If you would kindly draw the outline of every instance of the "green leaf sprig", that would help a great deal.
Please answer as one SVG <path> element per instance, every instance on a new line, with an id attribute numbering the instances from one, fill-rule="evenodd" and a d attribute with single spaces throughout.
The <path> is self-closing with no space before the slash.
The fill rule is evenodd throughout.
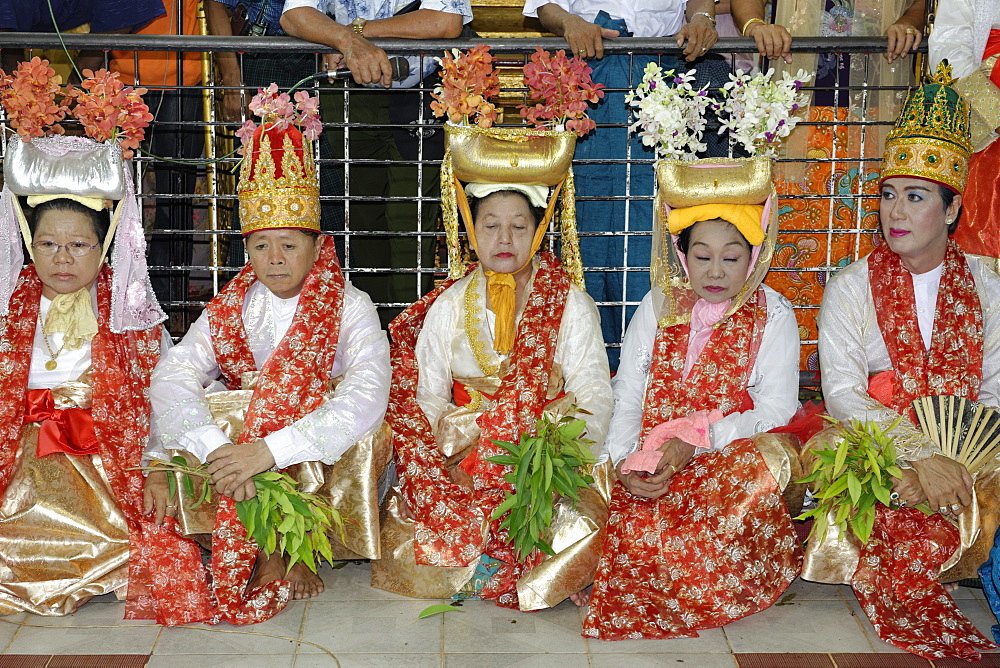
<path id="1" fill-rule="evenodd" d="M 284 472 L 267 471 L 252 476 L 257 493 L 253 498 L 235 503 L 240 521 L 265 554 L 272 555 L 277 548 L 281 555 L 288 557 L 288 570 L 297 563 L 304 563 L 313 573 L 317 572 L 320 559 L 333 562 L 332 548 L 327 531 L 335 527 L 343 540 L 344 523 L 341 515 L 326 498 L 316 494 L 301 492 L 297 482 Z M 155 466 L 143 467 L 143 471 L 167 471 L 168 496 L 172 501 L 177 495 L 177 482 L 173 473 L 181 473 L 181 485 L 188 498 L 197 498 L 190 508 L 195 509 L 211 498 L 212 487 L 206 464 L 191 467 L 185 457 L 177 455 L 168 462 L 157 462 Z M 196 484 L 201 487 L 196 496 Z"/>
<path id="2" fill-rule="evenodd" d="M 582 420 L 567 416 L 554 421 L 544 413 L 536 423 L 536 435 L 522 434 L 518 444 L 496 440 L 492 441 L 510 453 L 486 458 L 491 463 L 511 466 L 512 470 L 504 475 L 504 480 L 514 486 L 514 492 L 506 492 L 504 501 L 495 510 L 492 519 L 497 520 L 506 515 L 500 525 L 501 529 L 506 528 L 511 542 L 523 563 L 535 549 L 550 555 L 556 554 L 545 537 L 551 524 L 554 508 L 559 496 L 569 497 L 574 503 L 579 500 L 578 490 L 595 482 L 588 469 L 596 460 L 590 450 L 593 441 L 582 437 L 587 424 Z"/>
<path id="3" fill-rule="evenodd" d="M 896 449 L 889 433 L 900 422 L 900 418 L 885 430 L 872 421 L 851 420 L 850 424 L 843 424 L 840 432 L 841 440 L 831 447 L 814 451 L 818 458 L 811 474 L 795 482 L 812 484 L 814 498 L 819 502 L 815 507 L 797 516 L 796 520 L 815 519 L 808 538 L 824 541 L 830 526 L 830 512 L 834 514 L 833 526 L 839 528 L 841 541 L 849 526 L 863 545 L 869 540 L 876 516 L 876 504 L 892 505 L 892 478 L 901 478 L 902 472 L 896 464 Z M 930 514 L 929 509 L 917 507 Z"/>

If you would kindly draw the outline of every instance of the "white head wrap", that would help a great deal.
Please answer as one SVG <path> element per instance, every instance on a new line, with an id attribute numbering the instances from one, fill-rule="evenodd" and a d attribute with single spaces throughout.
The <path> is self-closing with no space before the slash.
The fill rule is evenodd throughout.
<path id="1" fill-rule="evenodd" d="M 465 188 L 466 194 L 470 197 L 480 199 L 499 191 L 513 191 L 523 194 L 533 207 L 546 208 L 548 204 L 549 190 L 548 186 L 530 185 L 515 183 L 468 183 Z"/>

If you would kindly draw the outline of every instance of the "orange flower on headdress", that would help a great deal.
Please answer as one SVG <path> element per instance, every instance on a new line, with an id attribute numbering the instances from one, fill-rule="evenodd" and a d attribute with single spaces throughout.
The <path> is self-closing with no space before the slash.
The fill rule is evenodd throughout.
<path id="1" fill-rule="evenodd" d="M 473 121 L 479 126 L 485 128 L 491 127 L 497 118 L 496 106 L 489 100 L 499 94 L 499 79 L 493 68 L 494 58 L 487 45 L 479 45 L 464 53 L 454 49 L 438 60 L 441 66 L 441 84 L 434 89 L 432 96 L 435 101 L 431 103 L 431 108 L 436 117 L 446 116 L 453 123 L 469 124 Z"/>
<path id="2" fill-rule="evenodd" d="M 62 80 L 49 65 L 49 61 L 34 57 L 31 61 L 21 62 L 15 71 L 9 75 L 0 69 L 0 102 L 6 110 L 12 126 L 25 141 L 48 134 L 63 134 L 63 127 L 57 123 L 65 117 L 66 110 L 55 102 L 56 95 L 60 93 Z"/>
<path id="3" fill-rule="evenodd" d="M 116 139 L 121 143 L 124 158 L 129 159 L 144 137 L 144 131 L 153 117 L 141 96 L 146 93 L 146 89 L 126 86 L 119 80 L 119 74 L 102 69 L 95 73 L 90 70 L 83 70 L 84 79 L 80 88 L 70 87 L 63 102 L 63 107 L 69 110 L 72 104 L 71 113 L 81 122 L 88 136 L 99 142 Z"/>
<path id="4" fill-rule="evenodd" d="M 524 82 L 528 89 L 528 100 L 539 101 L 532 106 L 523 104 L 519 106 L 520 115 L 536 127 L 543 128 L 563 124 L 567 130 L 575 131 L 578 136 L 583 136 L 596 127 L 596 123 L 587 116 L 588 103 L 597 103 L 604 95 L 604 85 L 592 82 L 591 75 L 592 70 L 585 60 L 577 57 L 567 58 L 564 50 L 558 50 L 554 56 L 540 47 L 536 47 L 536 52 L 531 55 L 530 62 L 524 66 Z"/>

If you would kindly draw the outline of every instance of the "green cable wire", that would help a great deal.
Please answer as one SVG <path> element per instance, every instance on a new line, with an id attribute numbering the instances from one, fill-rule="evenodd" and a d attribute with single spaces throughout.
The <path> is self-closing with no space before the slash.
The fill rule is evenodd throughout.
<path id="1" fill-rule="evenodd" d="M 76 64 L 65 43 L 61 32 L 57 23 L 52 2 L 52 0 L 46 0 L 53 26 L 58 37 L 61 45 L 74 71 L 80 80 L 83 81 L 83 77 Z"/>

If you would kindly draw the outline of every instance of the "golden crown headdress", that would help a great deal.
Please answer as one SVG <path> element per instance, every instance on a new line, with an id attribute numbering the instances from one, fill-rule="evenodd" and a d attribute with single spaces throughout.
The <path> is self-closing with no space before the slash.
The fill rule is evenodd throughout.
<path id="1" fill-rule="evenodd" d="M 244 236 L 265 229 L 298 229 L 320 233 L 320 190 L 312 142 L 321 134 L 322 124 L 318 117 L 318 100 L 301 91 L 295 94 L 295 105 L 287 93 L 278 93 L 277 85 L 273 84 L 267 89 L 261 89 L 250 105 L 250 109 L 264 120 L 260 127 L 248 120 L 237 134 L 244 142 L 244 159 L 237 188 L 239 199 L 241 228 Z"/>
<path id="2" fill-rule="evenodd" d="M 928 83 L 912 92 L 908 97 L 893 130 L 888 134 L 883 160 L 881 180 L 896 176 L 917 177 L 940 183 L 960 193 L 964 190 L 968 177 L 968 161 L 972 151 L 969 123 L 969 107 L 952 85 L 955 81 L 951 73 L 951 66 L 944 60 Z"/>

